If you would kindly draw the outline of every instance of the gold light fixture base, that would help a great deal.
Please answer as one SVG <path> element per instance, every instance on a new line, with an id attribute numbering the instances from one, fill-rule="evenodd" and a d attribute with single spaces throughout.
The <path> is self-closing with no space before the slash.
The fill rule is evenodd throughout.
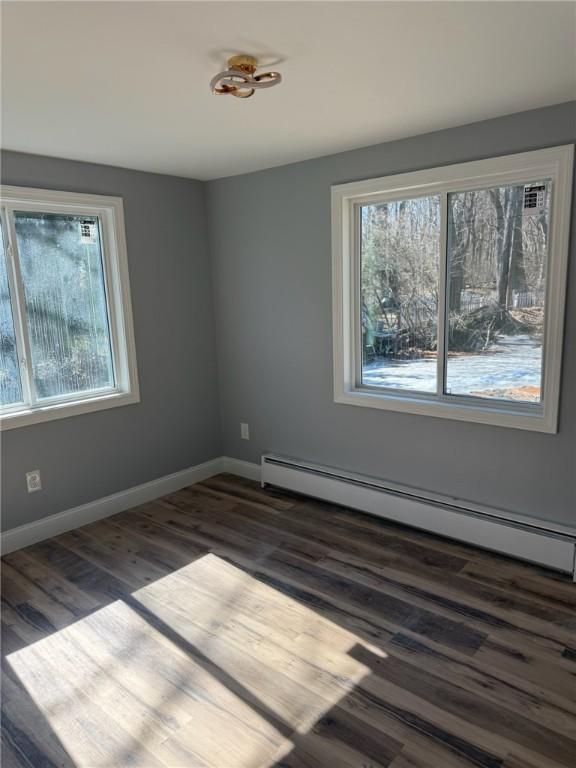
<path id="1" fill-rule="evenodd" d="M 256 58 L 251 55 L 236 55 L 228 59 L 228 68 L 231 70 L 238 70 L 246 73 L 252 75 L 254 74 L 258 66 L 258 62 Z"/>

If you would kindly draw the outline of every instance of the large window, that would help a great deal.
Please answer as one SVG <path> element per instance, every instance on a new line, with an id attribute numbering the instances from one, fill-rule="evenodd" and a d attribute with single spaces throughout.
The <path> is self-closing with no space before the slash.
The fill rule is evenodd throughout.
<path id="1" fill-rule="evenodd" d="M 137 401 L 138 391 L 123 223 L 123 208 L 121 199 L 4 186 L 1 198 L 0 236 L 0 413 L 3 429 Z"/>
<path id="2" fill-rule="evenodd" d="M 333 187 L 333 263 L 335 400 L 339 402 L 551 432 L 556 432 L 572 172 L 572 147 L 562 147 Z"/>

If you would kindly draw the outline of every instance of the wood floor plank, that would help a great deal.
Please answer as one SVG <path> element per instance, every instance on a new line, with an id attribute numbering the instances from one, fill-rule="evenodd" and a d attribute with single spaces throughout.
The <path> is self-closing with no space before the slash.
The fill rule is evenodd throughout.
<path id="1" fill-rule="evenodd" d="M 460 686 L 426 670 L 406 662 L 390 654 L 386 656 L 377 656 L 359 647 L 355 657 L 369 665 L 375 675 L 407 691 L 455 716 L 461 717 L 462 713 L 473 712 L 475 723 L 488 732 L 506 738 L 510 733 L 514 733 L 514 741 L 528 750 L 548 758 L 569 761 L 576 753 L 576 741 L 565 734 L 549 728 L 526 717 L 521 713 L 508 707 L 496 707 L 483 695 L 477 693 L 473 694 Z"/>
<path id="2" fill-rule="evenodd" d="M 227 493 L 236 499 L 243 499 L 261 504 L 264 508 L 282 511 L 293 509 L 297 502 L 290 494 L 278 489 L 263 490 L 258 484 L 230 474 L 224 473 L 203 482 L 203 487 L 207 487 Z"/>
<path id="3" fill-rule="evenodd" d="M 20 615 L 25 621 L 36 626 L 40 629 L 48 632 L 67 625 L 75 617 L 74 613 L 64 605 L 50 596 L 27 578 L 20 575 L 7 561 L 2 567 L 1 577 L 3 598 L 16 614 Z"/>
<path id="4" fill-rule="evenodd" d="M 411 743 L 404 746 L 401 752 L 394 760 L 391 764 L 390 768 L 438 768 L 440 765 L 443 768 L 469 768 L 470 764 L 468 760 L 458 757 L 434 746 L 429 743 L 424 747 Z"/>
<path id="5" fill-rule="evenodd" d="M 60 603 L 76 616 L 80 616 L 98 607 L 99 603 L 81 590 L 76 588 L 69 582 L 57 576 L 51 568 L 44 565 L 36 559 L 29 548 L 12 553 L 6 557 L 5 561 L 42 591 L 46 592 L 52 599 Z"/>
<path id="6" fill-rule="evenodd" d="M 497 569 L 488 569 L 485 563 L 473 561 L 465 566 L 461 573 L 477 583 L 485 584 L 490 587 L 494 587 L 519 596 L 525 597 L 536 605 L 543 605 L 547 607 L 557 606 L 562 610 L 573 612 L 576 608 L 576 595 L 571 583 L 550 578 L 546 579 L 540 578 L 529 571 L 520 572 L 518 567 L 511 566 L 507 563 L 499 565 Z"/>
<path id="7" fill-rule="evenodd" d="M 481 662 L 498 670 L 507 671 L 519 678 L 524 678 L 545 689 L 549 688 L 569 700 L 573 700 L 576 693 L 576 673 L 572 670 L 566 670 L 561 667 L 552 665 L 541 657 L 518 650 L 512 642 L 504 642 L 490 636 L 478 651 L 477 657 Z"/>
<path id="8" fill-rule="evenodd" d="M 14 681 L 11 676 L 3 673 L 2 678 L 2 739 L 9 745 L 18 765 L 28 768 L 39 766 L 66 768 L 74 768 L 74 762 L 50 724 L 37 705 L 21 684 Z"/>
<path id="9" fill-rule="evenodd" d="M 467 562 L 461 574 L 471 576 L 474 581 L 498 587 L 519 595 L 524 595 L 533 600 L 543 600 L 544 605 L 556 604 L 569 610 L 576 608 L 576 595 L 570 580 L 564 576 L 548 569 L 513 560 L 505 556 L 462 543 L 435 536 L 431 533 L 422 530 L 396 524 L 365 514 L 333 506 L 317 500 L 307 500 L 303 507 L 307 516 L 325 522 L 333 518 L 351 528 L 351 535 L 358 526 L 373 532 L 384 528 L 397 537 L 423 545 L 429 548 L 459 556 Z"/>
<path id="10" fill-rule="evenodd" d="M 369 766 L 369 768 L 382 768 L 383 763 L 379 761 L 369 761 L 363 753 L 342 742 L 331 739 L 329 733 L 324 732 L 318 733 L 312 731 L 304 735 L 293 734 L 290 741 L 285 744 L 269 765 L 278 768 L 327 768 L 358 768 L 362 766 Z"/>
<path id="11" fill-rule="evenodd" d="M 501 604 L 497 593 L 492 600 L 471 587 L 468 591 L 456 574 L 445 580 L 438 576 L 432 583 L 421 575 L 396 571 L 392 568 L 363 563 L 356 558 L 347 558 L 331 552 L 317 564 L 319 568 L 379 590 L 402 599 L 410 599 L 413 604 L 455 620 L 464 620 L 479 631 L 500 638 L 505 642 L 511 640 L 519 647 L 533 654 L 540 655 L 551 663 L 564 666 L 563 653 L 566 643 L 572 641 L 576 632 L 573 616 L 566 612 L 552 612 L 548 620 L 519 610 L 513 601 L 504 601 L 511 604 L 508 609 Z"/>
<path id="12" fill-rule="evenodd" d="M 266 541 L 247 536 L 237 528 L 233 531 L 226 527 L 219 524 L 219 520 L 215 520 L 213 514 L 209 521 L 190 517 L 190 513 L 183 513 L 181 509 L 173 504 L 163 503 L 163 510 L 148 514 L 157 522 L 193 542 L 197 542 L 211 552 L 225 554 L 232 550 L 249 558 L 258 559 L 272 550 L 274 545 Z"/>
<path id="13" fill-rule="evenodd" d="M 534 631 L 545 630 L 561 642 L 574 637 L 576 630 L 576 620 L 573 610 L 547 606 L 532 599 L 511 595 L 498 587 L 487 587 L 474 581 L 461 572 L 457 574 L 436 574 L 434 581 L 434 592 L 458 600 L 459 596 L 463 596 L 484 611 L 492 612 L 510 623 L 515 619 L 514 626 Z M 412 576 L 413 585 L 418 585 L 422 578 L 420 571 L 402 572 L 402 578 L 398 579 L 397 574 L 395 581 L 406 586 Z M 329 552 L 336 562 L 342 561 L 346 564 L 346 556 L 339 553 Z M 372 569 L 377 573 L 379 569 Z M 384 572 L 383 566 L 380 572 Z"/>
<path id="14" fill-rule="evenodd" d="M 330 548 L 337 548 L 345 552 L 349 552 L 371 561 L 388 563 L 400 561 L 405 561 L 412 566 L 424 564 L 430 568 L 439 568 L 445 571 L 458 572 L 469 562 L 464 558 L 404 540 L 383 530 L 366 530 L 359 527 L 352 537 L 347 527 L 339 524 L 332 526 L 320 526 L 309 520 L 305 514 L 297 514 L 298 508 L 290 509 L 290 514 L 274 515 L 271 511 L 259 507 L 250 511 L 249 507 L 239 504 L 235 510 L 238 514 L 258 519 L 277 529 Z M 213 485 L 205 487 L 202 483 L 195 489 L 196 493 L 216 492 Z M 265 516 L 257 514 L 264 511 Z"/>
<path id="15" fill-rule="evenodd" d="M 576 605 L 576 598 L 569 586 L 566 594 L 571 596 L 571 600 L 566 599 L 565 608 L 552 607 L 530 596 L 511 595 L 504 589 L 487 588 L 478 582 L 477 573 L 473 571 L 474 579 L 468 578 L 468 572 L 472 567 L 472 563 L 466 563 L 456 577 L 451 573 L 438 573 L 435 577 L 435 586 L 442 584 L 454 591 L 483 601 L 493 609 L 501 609 L 509 615 L 514 614 L 535 619 L 539 619 L 565 630 L 573 637 L 576 630 L 576 621 L 573 610 Z M 347 520 L 340 512 L 338 527 L 342 533 L 353 535 L 359 529 L 366 532 L 369 542 L 374 540 L 372 529 L 376 524 L 359 523 L 359 515 L 349 516 Z M 435 549 L 439 539 L 426 536 L 424 549 L 421 544 L 422 534 L 416 534 L 406 537 L 405 529 L 400 530 L 396 527 L 388 534 L 388 538 L 412 541 L 415 537 L 421 551 L 403 550 L 405 555 L 421 554 L 426 549 Z M 304 505 L 299 505 L 292 510 L 291 515 L 303 510 L 309 519 L 311 509 L 315 512 L 313 519 L 318 519 L 319 513 L 322 522 L 329 523 L 325 509 L 316 509 L 318 502 L 311 502 Z M 428 567 L 425 571 L 410 569 L 410 573 L 430 575 L 430 567 L 435 565 L 436 561 L 417 556 L 418 564 L 425 563 Z M 445 553 L 460 546 L 446 541 L 440 550 Z M 330 522 L 330 531 L 335 530 L 334 524 Z M 501 585 L 508 584 L 510 580 L 502 580 Z M 387 545 L 386 550 L 397 549 Z M 486 553 L 482 554 L 487 557 L 495 557 Z M 552 584 L 555 588 L 558 583 Z"/>
<path id="16" fill-rule="evenodd" d="M 503 674 L 492 666 L 482 664 L 480 659 L 463 657 L 428 641 L 424 642 L 408 633 L 400 633 L 392 639 L 385 649 L 388 653 L 411 662 L 418 667 L 431 672 L 469 691 L 493 702 L 495 711 L 499 712 L 501 707 L 520 712 L 535 722 L 540 723 L 563 735 L 576 739 L 576 701 L 570 701 L 556 693 L 533 685 L 528 681 Z"/>
<path id="17" fill-rule="evenodd" d="M 11 746 L 9 740 L 10 736 L 8 730 L 7 732 L 2 734 L 2 738 L 0 744 L 0 764 L 5 768 L 21 768 L 22 763 L 16 751 L 17 745 Z"/>
<path id="18" fill-rule="evenodd" d="M 269 489 L 247 480 L 225 474 L 3 558 L 2 668 L 3 756 L 7 768 L 123 768 L 445 768 L 572 768 L 576 761 L 576 587 L 561 575 L 325 503 Z"/>
<path id="19" fill-rule="evenodd" d="M 68 550 L 103 572 L 118 580 L 128 588 L 137 589 L 146 584 L 163 577 L 167 573 L 152 564 L 140 559 L 136 556 L 120 555 L 105 544 L 101 543 L 79 529 L 66 534 L 60 537 L 59 543 Z"/>
<path id="20" fill-rule="evenodd" d="M 288 584 L 293 583 L 345 606 L 349 614 L 358 616 L 373 624 L 394 633 L 401 627 L 410 628 L 413 632 L 431 637 L 463 652 L 471 654 L 475 653 L 482 644 L 486 635 L 468 626 L 463 622 L 455 621 L 428 610 L 419 608 L 412 603 L 383 593 L 355 582 L 337 577 L 319 569 L 312 571 L 308 568 L 305 562 L 293 556 L 276 550 L 267 560 L 259 565 L 259 573 L 270 573 L 277 578 L 285 578 Z"/>

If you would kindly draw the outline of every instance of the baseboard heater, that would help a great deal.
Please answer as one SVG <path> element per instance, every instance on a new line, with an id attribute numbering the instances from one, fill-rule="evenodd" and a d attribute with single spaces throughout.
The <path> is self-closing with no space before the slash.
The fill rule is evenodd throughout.
<path id="1" fill-rule="evenodd" d="M 513 513 L 484 507 L 458 499 L 436 495 L 357 474 L 271 454 L 264 454 L 262 458 L 262 485 L 275 486 L 372 514 L 393 521 L 541 565 L 572 574 L 576 581 L 576 529 L 520 516 Z"/>

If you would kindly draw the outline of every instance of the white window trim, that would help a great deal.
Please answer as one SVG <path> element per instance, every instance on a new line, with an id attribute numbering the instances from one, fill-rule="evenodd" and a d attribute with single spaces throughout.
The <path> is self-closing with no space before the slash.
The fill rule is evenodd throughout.
<path id="1" fill-rule="evenodd" d="M 31 407 L 18 405 L 0 412 L 0 430 L 5 430 L 94 411 L 140 402 L 128 268 L 123 206 L 123 198 L 9 186 L 1 186 L 0 196 L 12 302 L 21 305 L 23 301 L 22 291 L 16 290 L 14 277 L 19 267 L 18 259 L 12 257 L 17 246 L 14 233 L 3 213 L 16 210 L 75 214 L 98 217 L 101 223 L 102 255 L 115 381 L 114 389 L 98 390 L 43 400 Z M 20 329 L 15 327 L 19 357 L 30 360 L 30 354 Z M 21 376 L 25 395 L 26 376 Z M 15 318 L 15 326 L 20 324 Z"/>
<path id="2" fill-rule="evenodd" d="M 568 145 L 334 186 L 332 190 L 332 262 L 334 399 L 338 403 L 552 433 L 557 433 L 570 220 L 574 146 Z M 551 211 L 549 229 L 545 314 L 543 367 L 543 401 L 540 405 L 482 400 L 471 397 L 435 394 L 425 395 L 408 393 L 390 389 L 383 391 L 360 386 L 358 373 L 361 362 L 359 327 L 359 299 L 360 295 L 357 211 L 361 204 L 380 202 L 438 194 L 441 200 L 440 309 L 444 304 L 447 251 L 447 193 L 537 180 L 542 178 L 551 178 Z M 439 311 L 439 366 L 445 341 L 444 312 Z"/>

